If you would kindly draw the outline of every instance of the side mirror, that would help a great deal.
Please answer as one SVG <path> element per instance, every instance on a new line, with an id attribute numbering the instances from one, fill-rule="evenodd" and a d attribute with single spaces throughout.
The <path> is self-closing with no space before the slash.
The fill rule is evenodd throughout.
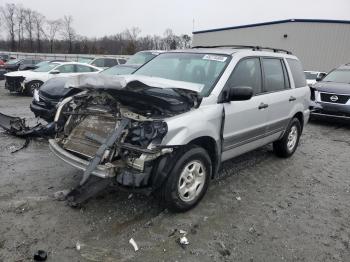
<path id="1" fill-rule="evenodd" d="M 317 83 L 318 82 L 323 80 L 323 78 L 328 74 L 324 73 L 319 73 L 316 78 Z"/>
<path id="2" fill-rule="evenodd" d="M 58 70 L 53 70 L 49 73 L 52 74 L 60 74 L 60 71 Z"/>
<path id="3" fill-rule="evenodd" d="M 237 87 L 232 87 L 228 89 L 227 95 L 225 100 L 227 101 L 225 102 L 234 101 L 242 101 L 251 99 L 253 95 L 253 90 L 251 87 L 245 86 L 235 86 Z"/>

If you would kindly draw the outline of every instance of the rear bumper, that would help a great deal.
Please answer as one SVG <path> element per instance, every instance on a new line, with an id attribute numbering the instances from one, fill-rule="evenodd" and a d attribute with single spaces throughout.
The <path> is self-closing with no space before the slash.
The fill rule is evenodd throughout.
<path id="1" fill-rule="evenodd" d="M 49 142 L 49 146 L 52 152 L 58 157 L 65 162 L 81 170 L 85 171 L 88 165 L 89 165 L 89 161 L 87 161 L 76 156 L 61 148 L 57 143 L 56 139 L 50 139 Z M 99 177 L 102 178 L 114 177 L 116 174 L 116 166 L 109 164 L 111 165 L 98 165 L 94 171 L 93 170 L 91 174 Z"/>

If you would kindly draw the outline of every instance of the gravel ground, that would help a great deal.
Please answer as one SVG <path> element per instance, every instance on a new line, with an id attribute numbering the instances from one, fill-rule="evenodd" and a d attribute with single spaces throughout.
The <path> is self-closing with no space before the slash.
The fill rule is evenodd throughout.
<path id="1" fill-rule="evenodd" d="M 313 121 L 305 129 L 300 146 L 291 159 L 279 159 L 273 155 L 270 145 L 225 163 L 218 179 L 212 181 L 207 195 L 195 209 L 181 214 L 174 214 L 161 209 L 154 198 L 110 189 L 88 202 L 80 209 L 73 209 L 54 199 L 53 194 L 58 191 L 72 188 L 78 184 L 81 173 L 58 159 L 51 153 L 45 140 L 33 140 L 27 148 L 13 154 L 10 152 L 22 145 L 25 141 L 0 132 L 0 261 L 31 261 L 35 250 L 42 249 L 48 252 L 48 261 L 270 261 L 349 261 L 350 219 L 350 161 L 350 126 L 345 123 Z M 0 112 L 17 116 L 29 118 L 31 123 L 36 123 L 29 109 L 31 98 L 7 93 L 0 81 Z M 177 242 L 180 236 L 179 230 L 188 231 L 189 246 L 181 247 Z M 140 249 L 136 253 L 129 243 L 130 237 L 135 240 Z M 75 249 L 78 242 L 80 250 Z"/>

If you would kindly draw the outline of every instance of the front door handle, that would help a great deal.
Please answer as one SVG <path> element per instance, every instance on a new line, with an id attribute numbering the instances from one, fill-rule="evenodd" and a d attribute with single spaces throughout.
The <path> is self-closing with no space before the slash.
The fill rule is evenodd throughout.
<path id="1" fill-rule="evenodd" d="M 296 99 L 296 98 L 292 96 L 289 98 L 289 102 L 295 101 Z"/>
<path id="2" fill-rule="evenodd" d="M 259 110 L 263 109 L 268 108 L 268 104 L 266 104 L 262 102 L 259 106 L 258 108 Z"/>

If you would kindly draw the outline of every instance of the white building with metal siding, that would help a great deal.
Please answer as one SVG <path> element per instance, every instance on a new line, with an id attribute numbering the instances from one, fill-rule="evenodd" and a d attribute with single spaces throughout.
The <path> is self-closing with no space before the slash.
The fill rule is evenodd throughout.
<path id="1" fill-rule="evenodd" d="M 237 44 L 238 45 L 255 45 L 279 48 L 289 50 L 300 59 L 303 64 L 305 70 L 311 70 L 328 71 L 344 63 L 350 63 L 350 21 L 328 20 L 294 19 L 286 20 L 240 26 L 206 30 L 193 32 L 193 46 L 205 46 Z"/>

